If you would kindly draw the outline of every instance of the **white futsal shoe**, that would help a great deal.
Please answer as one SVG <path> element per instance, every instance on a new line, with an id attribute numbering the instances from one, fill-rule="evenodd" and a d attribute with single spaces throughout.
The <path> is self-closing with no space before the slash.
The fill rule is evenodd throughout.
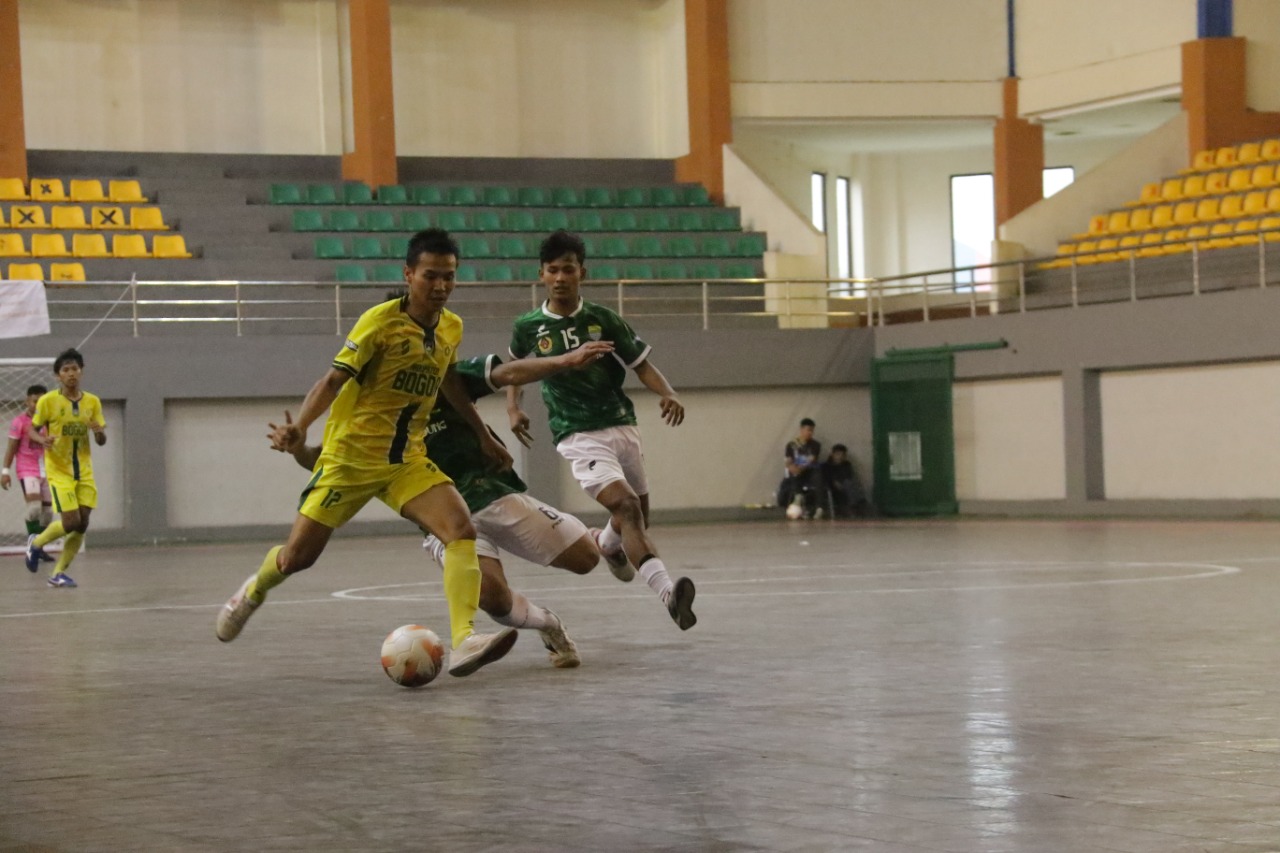
<path id="1" fill-rule="evenodd" d="M 549 653 L 549 657 L 554 667 L 559 668 L 575 668 L 581 665 L 581 660 L 574 642 L 568 635 L 562 622 L 557 615 L 547 609 L 548 614 L 555 623 L 550 627 L 539 631 L 544 644 Z"/>
<path id="2" fill-rule="evenodd" d="M 261 605 L 250 600 L 246 594 L 249 587 L 257 577 L 255 572 L 245 581 L 234 595 L 230 598 L 219 612 L 216 623 L 216 634 L 219 640 L 228 643 L 237 637 L 252 614 Z"/>
<path id="3" fill-rule="evenodd" d="M 590 531 L 611 573 L 619 580 L 625 582 L 630 582 L 634 579 L 636 572 L 629 562 L 623 550 L 619 548 L 611 553 L 607 552 L 600 543 L 602 531 L 593 527 Z"/>
<path id="4" fill-rule="evenodd" d="M 460 677 L 469 675 L 484 666 L 498 660 L 507 654 L 515 643 L 518 635 L 514 627 L 506 627 L 492 634 L 472 634 L 466 638 L 450 653 L 448 671 L 450 675 Z"/>

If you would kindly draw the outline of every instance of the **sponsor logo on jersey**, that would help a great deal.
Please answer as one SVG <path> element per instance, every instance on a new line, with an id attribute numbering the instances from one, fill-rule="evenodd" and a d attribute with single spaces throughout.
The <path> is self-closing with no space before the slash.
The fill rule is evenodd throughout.
<path id="1" fill-rule="evenodd" d="M 344 347 L 354 352 L 358 352 L 358 346 L 352 339 L 347 339 L 345 342 Z"/>

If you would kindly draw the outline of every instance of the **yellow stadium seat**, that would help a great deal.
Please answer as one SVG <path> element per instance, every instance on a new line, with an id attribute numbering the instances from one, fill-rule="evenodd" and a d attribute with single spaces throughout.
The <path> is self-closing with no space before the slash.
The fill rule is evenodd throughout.
<path id="1" fill-rule="evenodd" d="M 84 233 L 72 235 L 72 256 L 82 258 L 102 258 L 111 257 L 111 253 L 107 248 L 105 236 L 99 233 Z"/>
<path id="2" fill-rule="evenodd" d="M 147 248 L 144 236 L 140 234 L 127 234 L 119 233 L 113 235 L 112 248 L 112 256 L 116 258 L 143 258 L 150 257 L 150 253 Z"/>
<path id="3" fill-rule="evenodd" d="M 1233 146 L 1220 147 L 1215 153 L 1214 160 L 1214 166 L 1218 168 L 1229 167 L 1234 166 L 1237 161 L 1237 148 Z"/>
<path id="4" fill-rule="evenodd" d="M 8 266 L 8 278 L 11 280 L 35 280 L 42 281 L 45 279 L 44 272 L 42 265 L 38 263 L 10 263 Z"/>
<path id="5" fill-rule="evenodd" d="M 71 254 L 66 245 L 65 239 L 62 234 L 33 234 L 31 240 L 31 256 L 36 257 L 70 257 Z"/>
<path id="6" fill-rule="evenodd" d="M 1245 215 L 1254 216 L 1259 215 L 1266 211 L 1267 192 L 1256 190 L 1248 193 L 1244 196 L 1242 213 Z"/>
<path id="7" fill-rule="evenodd" d="M 1166 228 L 1174 223 L 1174 206 L 1170 204 L 1164 204 L 1152 209 L 1151 227 L 1156 228 Z"/>
<path id="8" fill-rule="evenodd" d="M 1267 217 L 1258 222 L 1258 230 L 1261 232 L 1271 232 L 1260 235 L 1267 242 L 1280 242 L 1280 217 Z"/>
<path id="9" fill-rule="evenodd" d="M 1177 178 L 1165 180 L 1161 186 L 1161 198 L 1165 201 L 1171 202 L 1181 200 L 1182 196 L 1183 179 Z"/>
<path id="10" fill-rule="evenodd" d="M 1257 231 L 1259 226 L 1258 220 L 1244 220 L 1237 223 L 1235 227 L 1235 235 L 1232 240 L 1233 245 L 1253 245 L 1258 243 Z"/>
<path id="11" fill-rule="evenodd" d="M 29 253 L 26 248 L 22 235 L 15 233 L 0 233 L 0 257 L 29 257 Z"/>
<path id="12" fill-rule="evenodd" d="M 1205 194 L 1220 194 L 1226 191 L 1227 187 L 1227 173 L 1223 171 L 1215 171 L 1205 176 L 1205 181 L 1204 190 Z"/>
<path id="13" fill-rule="evenodd" d="M 1237 154 L 1237 164 L 1242 165 L 1251 165 L 1260 161 L 1261 157 L 1261 143 L 1257 142 L 1248 142 L 1240 145 Z"/>
<path id="14" fill-rule="evenodd" d="M 1233 237 L 1235 230 L 1235 223 L 1223 222 L 1219 222 L 1210 227 L 1209 232 L 1211 239 L 1204 244 L 1206 248 L 1227 248 L 1233 245 Z"/>
<path id="15" fill-rule="evenodd" d="M 1177 204 L 1174 209 L 1173 218 L 1175 224 L 1182 225 L 1187 225 L 1194 224 L 1196 220 L 1196 207 L 1197 203 L 1193 201 L 1185 201 Z"/>
<path id="16" fill-rule="evenodd" d="M 109 200 L 118 203 L 144 203 L 149 201 L 141 192 L 140 183 L 135 180 L 109 180 Z"/>
<path id="17" fill-rule="evenodd" d="M 1151 217 L 1152 213 L 1151 208 L 1136 208 L 1130 213 L 1128 223 L 1130 231 L 1137 232 L 1144 231 L 1151 227 Z"/>
<path id="18" fill-rule="evenodd" d="M 1144 184 L 1138 199 L 1124 202 L 1126 207 L 1147 206 L 1157 204 L 1162 200 L 1160 193 L 1161 185 L 1159 182 Z"/>
<path id="19" fill-rule="evenodd" d="M 53 263 L 50 267 L 50 281 L 86 281 L 84 266 L 80 263 L 76 262 L 66 262 L 64 263 Z"/>
<path id="20" fill-rule="evenodd" d="M 1163 234 L 1159 232 L 1148 232 L 1141 237 L 1141 247 L 1136 254 L 1140 257 L 1153 257 L 1163 254 L 1162 248 L 1158 244 L 1163 241 Z"/>
<path id="21" fill-rule="evenodd" d="M 1200 200 L 1197 204 L 1195 212 L 1195 221 L 1201 223 L 1216 221 L 1221 218 L 1220 209 L 1220 200 L 1215 197 L 1208 197 Z"/>
<path id="22" fill-rule="evenodd" d="M 1116 238 L 1105 238 L 1098 241 L 1097 246 L 1100 253 L 1096 257 L 1097 262 L 1109 262 L 1119 260 L 1122 256 L 1117 252 L 1105 250 L 1113 250 L 1117 248 L 1120 241 Z"/>
<path id="23" fill-rule="evenodd" d="M 1220 219 L 1234 219 L 1240 217 L 1243 213 L 1243 204 L 1244 196 L 1237 194 L 1234 194 L 1221 197 L 1218 214 Z"/>
<path id="24" fill-rule="evenodd" d="M 71 230 L 84 229 L 88 227 L 83 208 L 77 205 L 58 205 L 51 208 L 51 227 L 60 230 Z"/>
<path id="25" fill-rule="evenodd" d="M 1162 248 L 1162 254 L 1176 254 L 1190 251 L 1190 246 L 1185 242 L 1187 235 L 1186 229 L 1173 229 L 1165 232 L 1164 239 L 1165 244 Z"/>
<path id="26" fill-rule="evenodd" d="M 1101 236 L 1105 235 L 1108 221 L 1108 216 L 1104 214 L 1098 214 L 1091 217 L 1087 231 L 1072 236 L 1072 239 L 1078 240 L 1092 236 Z"/>
<path id="27" fill-rule="evenodd" d="M 1243 192 L 1252 188 L 1251 179 L 1252 170 L 1248 168 L 1238 168 L 1231 171 L 1228 176 L 1227 183 L 1227 190 L 1235 192 Z"/>
<path id="28" fill-rule="evenodd" d="M 1254 167 L 1250 176 L 1250 183 L 1253 188 L 1268 188 L 1277 184 L 1276 172 L 1276 168 L 1274 164 L 1262 164 Z"/>
<path id="29" fill-rule="evenodd" d="M 0 228 L 4 227 L 8 227 L 8 225 L 4 210 L 3 208 L 0 208 Z"/>
<path id="30" fill-rule="evenodd" d="M 1185 172 L 1208 171 L 1214 168 L 1216 153 L 1216 149 L 1209 149 L 1196 152 L 1194 156 L 1191 167 L 1181 171 Z"/>
<path id="31" fill-rule="evenodd" d="M 77 202 L 105 202 L 109 199 L 104 192 L 101 181 L 94 179 L 72 179 L 70 183 L 70 200 Z"/>
<path id="32" fill-rule="evenodd" d="M 30 182 L 30 196 L 32 201 L 49 202 L 59 202 L 68 201 L 63 182 L 59 179 L 33 178 Z"/>
<path id="33" fill-rule="evenodd" d="M 1280 211 L 1280 186 L 1267 191 L 1266 211 L 1275 213 Z"/>
<path id="34" fill-rule="evenodd" d="M 1122 251 L 1119 253 L 1121 258 L 1126 259 L 1133 255 L 1136 248 L 1140 245 L 1141 239 L 1138 235 L 1130 234 L 1121 238 L 1119 242 L 1119 247 Z"/>
<path id="35" fill-rule="evenodd" d="M 164 224 L 162 213 L 158 207 L 131 207 L 129 214 L 129 227 L 134 230 L 169 230 L 168 226 Z"/>
<path id="36" fill-rule="evenodd" d="M 1076 250 L 1079 255 L 1076 259 L 1077 264 L 1090 264 L 1097 263 L 1097 256 L 1089 253 L 1095 252 L 1098 247 L 1096 241 L 1082 241 L 1077 244 Z"/>
<path id="37" fill-rule="evenodd" d="M 1117 211 L 1110 214 L 1107 219 L 1107 233 L 1112 234 L 1121 234 L 1126 233 L 1130 230 L 1129 221 L 1129 211 Z"/>
<path id="38" fill-rule="evenodd" d="M 111 229 L 128 227 L 121 207 L 108 207 L 94 206 L 91 210 L 91 227 L 98 229 Z"/>
<path id="39" fill-rule="evenodd" d="M 12 205 L 10 209 L 10 226 L 16 228 L 48 228 L 43 207 L 38 205 Z"/>
<path id="40" fill-rule="evenodd" d="M 1207 248 L 1207 238 L 1209 235 L 1209 226 L 1205 225 L 1198 225 L 1187 228 L 1187 238 L 1189 242 L 1194 243 L 1201 249 Z"/>
<path id="41" fill-rule="evenodd" d="M 1185 177 L 1182 188 L 1182 198 L 1196 198 L 1205 194 L 1206 190 L 1205 188 L 1206 176 L 1201 174 L 1195 174 Z"/>
<path id="42" fill-rule="evenodd" d="M 1260 155 L 1263 160 L 1269 161 L 1280 160 L 1280 139 L 1268 139 L 1263 142 L 1260 151 Z"/>
<path id="43" fill-rule="evenodd" d="M 156 235 L 153 239 L 153 256 L 157 258 L 191 258 L 192 254 L 188 251 L 183 236 L 179 234 L 171 235 Z"/>
<path id="44" fill-rule="evenodd" d="M 30 198 L 28 194 L 21 178 L 0 178 L 0 201 L 24 201 Z"/>

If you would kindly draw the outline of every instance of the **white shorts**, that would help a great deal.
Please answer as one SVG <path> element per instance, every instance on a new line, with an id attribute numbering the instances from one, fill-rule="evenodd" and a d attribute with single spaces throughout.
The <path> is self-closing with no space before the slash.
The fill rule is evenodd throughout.
<path id="1" fill-rule="evenodd" d="M 620 480 L 626 481 L 638 497 L 649 493 L 644 466 L 642 445 L 638 428 L 634 426 L 616 426 L 600 430 L 571 434 L 556 445 L 557 451 L 570 462 L 573 475 L 587 494 L 594 498 L 610 483 Z"/>
<path id="2" fill-rule="evenodd" d="M 51 504 L 52 500 L 47 480 L 41 477 L 22 477 L 20 481 L 25 500 L 29 502 L 34 500 L 38 495 L 44 504 Z"/>
<path id="3" fill-rule="evenodd" d="M 499 559 L 499 548 L 537 565 L 548 566 L 562 553 L 588 532 L 586 526 L 577 518 L 554 508 L 526 494 L 504 495 L 471 517 L 477 533 L 476 548 L 478 556 Z M 443 564 L 443 547 L 435 536 L 427 536 L 423 545 L 439 563 Z"/>

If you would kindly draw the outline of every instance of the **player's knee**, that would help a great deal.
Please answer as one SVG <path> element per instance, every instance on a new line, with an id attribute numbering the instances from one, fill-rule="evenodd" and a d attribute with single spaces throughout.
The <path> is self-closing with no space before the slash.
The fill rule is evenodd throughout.
<path id="1" fill-rule="evenodd" d="M 471 521 L 470 516 L 465 513 L 454 519 L 449 519 L 438 525 L 438 529 L 433 528 L 433 532 L 440 541 L 446 545 L 458 540 L 475 539 L 477 535 L 475 528 Z"/>
<path id="2" fill-rule="evenodd" d="M 643 528 L 645 522 L 643 509 L 640 499 L 634 495 L 627 495 L 617 500 L 610 508 L 612 515 L 620 521 L 638 526 Z"/>
<path id="3" fill-rule="evenodd" d="M 592 571 L 600 560 L 600 553 L 592 537 L 588 534 L 582 537 L 567 549 L 557 556 L 551 565 L 580 575 L 584 575 Z"/>

